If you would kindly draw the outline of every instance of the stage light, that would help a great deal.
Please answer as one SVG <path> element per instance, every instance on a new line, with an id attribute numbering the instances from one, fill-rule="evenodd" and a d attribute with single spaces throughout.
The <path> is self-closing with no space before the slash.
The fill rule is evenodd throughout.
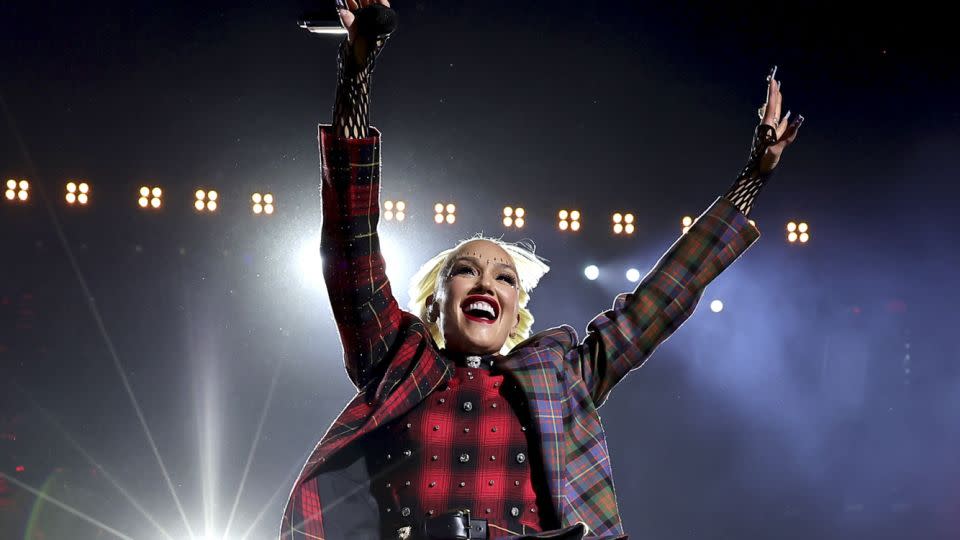
<path id="1" fill-rule="evenodd" d="M 628 281 L 635 283 L 640 280 L 640 273 L 638 269 L 634 268 L 629 268 L 626 273 L 626 277 Z"/>
<path id="2" fill-rule="evenodd" d="M 274 211 L 274 196 L 270 193 L 266 193 L 262 194 L 256 191 L 252 196 L 252 210 L 255 215 L 265 214 L 270 216 Z"/>
<path id="3" fill-rule="evenodd" d="M 218 206 L 217 200 L 218 198 L 218 194 L 215 190 L 206 191 L 202 189 L 198 189 L 195 193 L 195 198 L 194 207 L 199 212 L 215 212 Z"/>
<path id="4" fill-rule="evenodd" d="M 690 216 L 684 216 L 681 221 L 682 235 L 686 233 L 692 225 L 694 219 Z"/>
<path id="5" fill-rule="evenodd" d="M 717 313 L 721 312 L 723 309 L 724 305 L 722 301 L 720 300 L 713 300 L 710 304 L 710 308 L 712 312 Z"/>
<path id="6" fill-rule="evenodd" d="M 434 219 L 436 224 L 441 224 L 445 222 L 448 224 L 453 224 L 456 219 L 456 204 L 439 202 L 434 205 L 435 215 Z"/>
<path id="7" fill-rule="evenodd" d="M 509 206 L 503 208 L 503 217 L 502 222 L 504 226 L 509 227 L 522 228 L 524 225 L 524 221 L 525 209 L 521 207 L 514 208 Z"/>
<path id="8" fill-rule="evenodd" d="M 621 214 L 620 212 L 617 212 L 612 215 L 613 227 L 613 233 L 617 235 L 621 234 L 630 235 L 635 231 L 634 216 L 632 213 Z"/>
<path id="9" fill-rule="evenodd" d="M 5 196 L 6 200 L 23 203 L 29 199 L 29 193 L 30 183 L 26 180 L 20 180 L 8 179 L 6 185 Z"/>
<path id="10" fill-rule="evenodd" d="M 66 185 L 65 201 L 70 205 L 86 205 L 89 201 L 89 196 L 90 186 L 85 182 L 78 183 L 70 180 Z"/>
<path id="11" fill-rule="evenodd" d="M 558 228 L 562 231 L 570 231 L 577 232 L 580 228 L 580 217 L 581 215 L 579 210 L 571 210 L 561 209 L 558 213 Z"/>
<path id="12" fill-rule="evenodd" d="M 140 196 L 138 200 L 138 203 L 141 208 L 148 208 L 159 209 L 162 205 L 162 191 L 160 187 L 156 187 L 142 186 L 139 191 Z"/>
<path id="13" fill-rule="evenodd" d="M 585 268 L 584 273 L 585 277 L 589 280 L 596 280 L 599 276 L 599 268 L 595 265 L 589 265 Z"/>
<path id="14" fill-rule="evenodd" d="M 791 221 L 787 225 L 787 239 L 789 243 L 804 243 L 808 242 L 810 238 L 809 227 L 806 222 L 799 222 L 799 223 Z"/>
<path id="15" fill-rule="evenodd" d="M 393 221 L 391 220 L 402 221 L 405 219 L 405 201 L 397 201 L 387 200 L 383 203 L 384 211 L 383 216 L 386 221 Z"/>

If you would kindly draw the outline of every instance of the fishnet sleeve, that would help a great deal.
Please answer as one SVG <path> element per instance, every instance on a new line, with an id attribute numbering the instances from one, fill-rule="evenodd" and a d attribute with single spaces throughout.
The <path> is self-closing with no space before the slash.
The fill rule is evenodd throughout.
<path id="1" fill-rule="evenodd" d="M 367 52 L 365 59 L 360 64 L 355 58 L 353 48 L 345 38 L 341 44 L 338 55 L 338 78 L 333 118 L 334 131 L 340 138 L 362 138 L 368 136 L 369 123 L 370 88 L 375 61 L 387 38 L 379 38 Z"/>
<path id="2" fill-rule="evenodd" d="M 761 189 L 772 176 L 773 171 L 762 174 L 758 173 L 761 160 L 767 148 L 776 142 L 776 136 L 774 128 L 766 124 L 761 124 L 756 127 L 750 154 L 746 165 L 731 186 L 724 197 L 734 204 L 745 215 L 749 215 L 756 198 Z"/>

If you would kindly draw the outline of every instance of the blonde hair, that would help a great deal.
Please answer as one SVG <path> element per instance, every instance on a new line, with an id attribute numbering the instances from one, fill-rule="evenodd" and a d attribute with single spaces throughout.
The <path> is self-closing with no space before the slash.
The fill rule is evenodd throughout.
<path id="1" fill-rule="evenodd" d="M 518 303 L 519 323 L 515 330 L 511 332 L 501 349 L 501 354 L 506 354 L 516 345 L 529 337 L 534 320 L 532 313 L 526 307 L 530 297 L 530 291 L 535 288 L 542 276 L 550 270 L 543 259 L 535 254 L 535 246 L 532 241 L 527 240 L 511 243 L 498 238 L 485 237 L 479 234 L 471 238 L 463 240 L 453 247 L 441 252 L 423 264 L 411 279 L 409 290 L 410 301 L 408 305 L 410 311 L 420 317 L 439 347 L 445 347 L 445 341 L 437 321 L 429 321 L 427 299 L 433 294 L 435 298 L 442 287 L 443 279 L 453 261 L 453 256 L 465 244 L 472 241 L 483 240 L 494 243 L 506 251 L 513 261 L 517 271 L 519 280 L 519 296 Z"/>

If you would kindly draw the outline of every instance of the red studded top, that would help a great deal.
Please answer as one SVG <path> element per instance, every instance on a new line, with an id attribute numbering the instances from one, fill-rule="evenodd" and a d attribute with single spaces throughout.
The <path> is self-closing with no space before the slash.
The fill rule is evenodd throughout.
<path id="1" fill-rule="evenodd" d="M 480 357 L 480 367 L 472 367 L 457 358 L 456 372 L 447 386 L 441 386 L 406 415 L 381 430 L 381 436 L 370 443 L 379 447 L 368 452 L 368 466 L 374 479 L 370 490 L 379 503 L 383 538 L 396 537 L 398 528 L 410 525 L 415 532 L 425 519 L 451 510 L 468 509 L 472 517 L 487 520 L 490 538 L 540 531 L 556 527 L 556 519 L 548 497 L 535 434 L 532 429 L 524 396 L 511 377 L 493 367 L 492 355 Z M 474 366 L 478 357 L 472 357 Z"/>

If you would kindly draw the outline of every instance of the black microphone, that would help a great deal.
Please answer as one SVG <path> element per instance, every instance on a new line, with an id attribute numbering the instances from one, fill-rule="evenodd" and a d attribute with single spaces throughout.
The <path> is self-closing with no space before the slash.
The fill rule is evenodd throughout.
<path id="1" fill-rule="evenodd" d="M 388 36 L 396 30 L 398 18 L 396 12 L 392 9 L 380 4 L 372 4 L 355 11 L 355 23 L 357 30 L 357 34 L 368 39 L 374 39 Z M 307 11 L 298 21 L 298 25 L 312 33 L 325 34 L 343 34 L 347 32 L 340 23 L 339 14 L 335 9 L 331 11 Z"/>

